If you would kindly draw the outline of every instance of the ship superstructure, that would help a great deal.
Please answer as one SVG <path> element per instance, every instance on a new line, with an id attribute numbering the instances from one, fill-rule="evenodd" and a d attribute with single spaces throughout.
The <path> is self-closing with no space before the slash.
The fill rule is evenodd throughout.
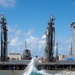
<path id="1" fill-rule="evenodd" d="M 71 24 L 72 36 L 72 46 L 71 51 L 71 55 L 75 56 L 75 22 L 72 22 Z"/>
<path id="2" fill-rule="evenodd" d="M 31 53 L 29 49 L 27 49 L 27 42 L 25 42 L 25 49 L 23 53 L 23 59 L 26 60 L 31 60 Z"/>

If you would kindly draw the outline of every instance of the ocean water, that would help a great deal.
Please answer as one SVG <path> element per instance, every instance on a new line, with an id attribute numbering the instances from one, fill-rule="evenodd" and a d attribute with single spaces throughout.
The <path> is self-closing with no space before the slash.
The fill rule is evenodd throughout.
<path id="1" fill-rule="evenodd" d="M 27 67 L 24 71 L 23 75 L 75 75 L 75 72 L 64 70 L 66 71 L 61 71 L 53 73 L 45 73 L 45 71 L 43 70 L 38 71 L 36 68 L 36 67 L 38 63 L 38 59 L 37 58 L 33 58 L 30 63 L 29 63 Z"/>

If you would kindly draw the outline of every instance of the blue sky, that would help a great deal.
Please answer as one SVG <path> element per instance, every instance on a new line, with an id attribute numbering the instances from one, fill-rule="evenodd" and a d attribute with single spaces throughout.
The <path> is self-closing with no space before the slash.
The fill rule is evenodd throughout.
<path id="1" fill-rule="evenodd" d="M 68 54 L 70 49 L 71 43 L 71 36 L 72 34 L 70 29 L 70 25 L 74 20 L 75 22 L 75 0 L 0 0 L 0 13 L 4 12 L 5 17 L 6 15 L 7 23 L 8 23 L 7 26 L 9 31 L 8 32 L 8 41 L 10 42 L 8 46 L 9 46 L 8 49 L 9 54 L 11 52 L 18 52 L 22 54 L 24 49 L 24 42 L 27 41 L 27 47 L 30 49 L 33 56 L 37 55 L 42 56 L 44 55 L 45 39 L 45 38 L 44 34 L 46 30 L 47 24 L 48 23 L 50 19 L 50 15 L 53 15 L 55 18 L 55 22 L 56 34 L 55 39 L 56 37 L 56 42 L 58 42 L 59 46 L 59 54 Z"/>

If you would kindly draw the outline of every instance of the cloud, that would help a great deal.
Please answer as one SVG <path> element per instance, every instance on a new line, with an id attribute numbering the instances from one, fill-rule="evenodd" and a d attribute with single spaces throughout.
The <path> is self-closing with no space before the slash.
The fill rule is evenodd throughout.
<path id="1" fill-rule="evenodd" d="M 14 32 L 15 30 L 15 29 L 8 26 L 8 28 L 7 26 L 8 32 Z"/>
<path id="2" fill-rule="evenodd" d="M 28 38 L 26 38 L 27 46 L 27 48 L 31 51 L 32 55 L 37 56 L 35 55 L 43 56 L 44 52 L 44 49 L 46 44 L 46 40 L 44 39 L 42 39 L 42 38 L 44 35 L 40 38 L 38 37 L 31 36 Z M 39 54 L 42 53 L 41 55 Z"/>
<path id="3" fill-rule="evenodd" d="M 31 29 L 28 31 L 29 32 L 22 34 L 25 36 L 30 36 L 33 32 L 35 30 Z"/>
<path id="4" fill-rule="evenodd" d="M 39 44 L 39 51 L 44 50 L 44 49 L 46 45 L 46 39 L 40 39 Z"/>
<path id="5" fill-rule="evenodd" d="M 69 37 L 65 39 L 61 39 L 61 42 L 59 39 L 58 44 L 58 50 L 59 54 L 68 55 L 71 47 L 71 42 L 72 38 L 70 37 Z"/>
<path id="6" fill-rule="evenodd" d="M 26 41 L 28 45 L 37 45 L 39 40 L 37 37 L 30 36 L 29 38 L 26 38 Z"/>
<path id="7" fill-rule="evenodd" d="M 34 30 L 32 29 L 28 30 L 28 32 L 22 30 L 17 27 L 19 26 L 16 26 L 12 25 L 12 27 L 8 26 L 7 29 L 8 27 L 8 38 L 9 42 L 8 47 L 8 51 L 9 53 L 13 52 L 17 53 L 17 52 L 22 54 L 25 48 L 25 40 L 27 43 L 27 48 L 30 50 L 31 54 L 35 56 L 36 55 L 42 56 L 40 55 L 41 51 L 43 56 L 44 51 L 45 43 L 45 36 L 44 34 L 41 38 L 32 36 Z"/>
<path id="8" fill-rule="evenodd" d="M 20 35 L 22 31 L 23 30 L 19 29 L 16 31 L 16 35 Z"/>
<path id="9" fill-rule="evenodd" d="M 9 34 L 8 39 L 10 40 L 9 43 L 9 49 L 8 47 L 10 53 L 11 52 L 17 52 L 22 54 L 24 50 L 25 46 L 25 40 L 27 43 L 27 48 L 30 50 L 31 54 L 35 56 L 35 55 L 44 56 L 44 52 L 45 54 L 44 50 L 46 45 L 46 35 L 45 34 L 43 35 L 39 38 L 40 37 L 35 37 L 32 35 L 34 30 L 32 29 L 28 30 L 28 32 L 24 31 L 13 25 L 13 27 L 8 27 L 9 32 L 8 30 Z M 66 38 L 59 40 L 58 41 L 58 53 L 61 54 L 68 55 L 69 53 L 69 52 L 71 45 L 71 37 L 67 37 L 69 38 L 64 39 Z M 55 54 L 56 51 L 56 47 L 55 45 L 54 52 Z M 59 36 L 58 40 L 60 38 Z M 11 38 L 9 37 L 12 36 Z"/>
<path id="10" fill-rule="evenodd" d="M 10 26 L 7 27 L 8 31 L 9 37 L 12 36 L 10 37 L 19 36 L 23 35 L 24 37 L 23 33 L 24 34 L 23 30 L 19 29 L 18 26 L 18 24 L 17 26 L 15 25 L 14 24 L 11 28 Z"/>
<path id="11" fill-rule="evenodd" d="M 0 0 L 0 5 L 4 7 L 15 7 L 16 1 L 17 0 Z"/>
<path id="12" fill-rule="evenodd" d="M 40 38 L 38 37 L 30 36 L 30 37 L 26 39 L 27 43 L 27 48 L 29 48 L 33 56 L 34 56 L 38 55 L 39 57 L 44 56 L 44 51 L 46 44 L 46 40 L 41 38 L 44 36 L 44 35 Z M 41 55 L 41 53 L 42 53 L 42 54 Z"/>
<path id="13" fill-rule="evenodd" d="M 46 39 L 46 35 L 44 34 L 42 37 L 42 39 Z"/>
<path id="14" fill-rule="evenodd" d="M 10 42 L 9 44 L 12 46 L 18 46 L 22 44 L 19 40 L 19 38 L 18 37 L 14 37 Z"/>

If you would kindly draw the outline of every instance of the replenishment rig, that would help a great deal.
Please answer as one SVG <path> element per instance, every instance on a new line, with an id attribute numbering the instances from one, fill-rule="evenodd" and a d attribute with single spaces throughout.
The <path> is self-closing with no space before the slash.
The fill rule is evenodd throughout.
<path id="1" fill-rule="evenodd" d="M 69 56 L 62 55 L 58 55 L 58 43 L 56 43 L 56 57 L 53 57 L 55 42 L 55 32 L 54 21 L 55 19 L 52 15 L 50 18 L 50 23 L 49 21 L 48 26 L 46 32 L 46 41 L 45 54 L 45 58 L 41 60 L 43 60 L 41 64 L 40 62 L 38 66 L 39 71 L 40 69 L 47 70 L 55 71 L 66 70 L 75 71 L 75 22 L 74 22 L 69 26 L 71 26 L 72 34 L 72 43 L 71 47 L 70 54 Z"/>
<path id="2" fill-rule="evenodd" d="M 31 55 L 29 50 L 25 50 L 25 51 L 29 51 L 29 52 L 28 52 L 25 54 L 26 56 L 24 58 L 27 59 L 27 60 L 9 60 L 9 57 L 8 58 L 7 45 L 8 45 L 7 31 L 8 31 L 6 24 L 8 23 L 6 22 L 6 18 L 4 17 L 4 14 L 2 14 L 0 15 L 0 25 L 1 25 L 1 60 L 0 60 L 0 70 L 24 70 L 27 66 L 29 64 L 30 60 L 28 60 L 28 59 L 31 59 Z M 28 54 L 27 53 L 29 53 L 30 55 L 29 58 L 28 58 Z M 27 55 L 26 54 L 27 54 Z M 27 57 L 26 56 L 27 56 Z"/>

